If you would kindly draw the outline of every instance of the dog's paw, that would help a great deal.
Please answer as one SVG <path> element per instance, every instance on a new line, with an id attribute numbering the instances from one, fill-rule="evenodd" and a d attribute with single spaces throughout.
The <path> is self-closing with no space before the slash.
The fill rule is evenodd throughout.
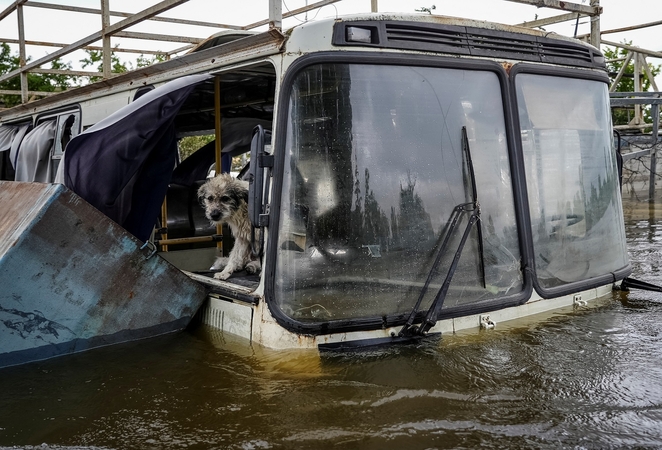
<path id="1" fill-rule="evenodd" d="M 220 270 L 226 266 L 227 266 L 228 262 L 228 258 L 226 257 L 217 257 L 214 263 L 210 268 L 209 270 L 211 271 L 215 271 Z"/>
<path id="2" fill-rule="evenodd" d="M 224 272 L 221 272 L 214 274 L 214 278 L 220 280 L 226 280 L 230 277 L 231 273 L 232 272 L 228 272 L 222 271 Z"/>
<path id="3" fill-rule="evenodd" d="M 259 261 L 252 261 L 248 263 L 247 263 L 245 267 L 245 270 L 250 274 L 255 274 L 259 272 L 261 268 L 261 265 Z"/>

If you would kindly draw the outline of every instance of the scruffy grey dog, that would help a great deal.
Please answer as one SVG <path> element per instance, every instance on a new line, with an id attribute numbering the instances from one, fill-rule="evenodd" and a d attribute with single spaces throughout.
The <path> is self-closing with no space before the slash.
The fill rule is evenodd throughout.
<path id="1" fill-rule="evenodd" d="M 229 174 L 225 173 L 210 179 L 201 186 L 198 191 L 198 197 L 201 204 L 204 208 L 206 217 L 214 224 L 228 223 L 235 240 L 234 246 L 227 259 L 227 263 L 221 272 L 215 274 L 214 278 L 224 280 L 228 279 L 233 272 L 245 269 L 250 273 L 256 273 L 261 269 L 260 260 L 252 260 L 251 243 L 251 226 L 248 216 L 248 182 L 235 179 Z M 227 258 L 217 258 L 220 260 L 214 264 L 213 268 Z"/>

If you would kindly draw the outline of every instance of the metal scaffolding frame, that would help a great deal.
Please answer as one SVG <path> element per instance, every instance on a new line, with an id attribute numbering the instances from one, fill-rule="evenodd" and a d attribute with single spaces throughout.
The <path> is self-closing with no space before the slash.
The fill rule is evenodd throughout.
<path id="1" fill-rule="evenodd" d="M 610 89 L 610 101 L 612 110 L 624 108 L 633 110 L 633 115 L 628 124 L 613 126 L 619 134 L 619 146 L 622 152 L 622 159 L 627 169 L 627 162 L 633 160 L 639 160 L 648 171 L 648 201 L 653 201 L 655 197 L 656 180 L 658 176 L 657 171 L 657 153 L 662 147 L 662 141 L 659 136 L 660 130 L 660 105 L 662 105 L 662 95 L 656 83 L 655 78 L 648 64 L 647 57 L 662 58 L 662 52 L 653 51 L 630 45 L 605 40 L 601 40 L 602 44 L 627 50 L 626 56 L 622 60 L 621 68 L 612 82 Z M 616 92 L 616 88 L 626 73 L 627 67 L 633 64 L 634 92 Z M 656 21 L 636 26 L 604 31 L 602 34 L 630 31 L 648 27 L 662 25 L 662 21 Z M 644 91 L 642 80 L 644 73 L 649 80 L 652 91 Z M 650 109 L 651 122 L 646 122 L 644 110 L 647 105 Z M 648 162 L 648 166 L 643 162 L 642 158 Z"/>
<path id="2" fill-rule="evenodd" d="M 31 72 L 88 77 L 101 77 L 107 79 L 114 76 L 111 72 L 111 52 L 120 52 L 151 55 L 163 55 L 168 59 L 190 49 L 204 39 L 200 38 L 136 32 L 127 29 L 145 21 L 154 21 L 214 28 L 220 30 L 250 30 L 267 25 L 280 31 L 283 19 L 314 10 L 342 0 L 319 0 L 301 8 L 283 13 L 282 8 L 283 0 L 268 0 L 268 17 L 255 23 L 241 25 L 164 17 L 159 15 L 191 0 L 161 0 L 148 8 L 133 14 L 110 9 L 110 0 L 99 0 L 100 5 L 99 9 L 42 2 L 34 0 L 16 0 L 0 14 L 0 22 L 15 12 L 18 24 L 18 38 L 0 37 L 1 42 L 19 45 L 19 68 L 0 76 L 0 82 L 20 76 L 20 91 L 0 90 L 1 95 L 20 94 L 22 103 L 30 102 L 30 96 L 51 96 L 54 92 L 38 92 L 28 91 L 27 74 Z M 71 44 L 53 42 L 33 41 L 25 38 L 24 8 L 38 8 L 76 13 L 99 15 L 101 19 L 101 27 L 98 31 Z M 599 46 L 599 20 L 602 9 L 599 5 L 599 0 L 590 0 L 590 6 L 560 0 L 506 0 L 512 2 L 567 11 L 568 13 L 541 21 L 529 22 L 522 25 L 533 27 L 575 19 L 580 16 L 591 18 L 591 42 L 595 41 Z M 103 73 L 89 71 L 48 69 L 40 66 L 79 49 L 102 51 Z M 185 45 L 174 50 L 165 52 L 143 49 L 119 48 L 110 46 L 112 37 L 118 37 L 167 42 L 178 42 Z M 34 61 L 27 62 L 27 45 L 35 46 L 58 47 L 55 51 Z M 371 0 L 370 6 L 372 12 L 378 12 L 378 0 Z M 110 17 L 122 17 L 120 21 L 111 25 Z M 92 44 L 100 41 L 102 46 Z"/>
<path id="3" fill-rule="evenodd" d="M 611 108 L 628 107 L 634 106 L 641 115 L 642 105 L 650 105 L 652 123 L 643 123 L 643 114 L 641 118 L 642 122 L 635 125 L 615 126 L 615 130 L 624 130 L 635 128 L 650 128 L 650 134 L 646 133 L 625 135 L 619 135 L 619 148 L 629 150 L 621 155 L 624 163 L 633 159 L 650 158 L 648 182 L 648 197 L 651 202 L 654 198 L 657 173 L 657 151 L 662 143 L 659 136 L 660 126 L 660 105 L 662 105 L 662 92 L 614 92 L 610 94 Z M 641 150 L 632 150 L 637 148 Z"/>
<path id="4" fill-rule="evenodd" d="M 0 22 L 15 12 L 18 24 L 18 39 L 0 37 L 1 42 L 19 45 L 19 68 L 0 76 L 0 82 L 19 76 L 21 88 L 20 92 L 22 104 L 29 101 L 29 95 L 46 96 L 55 94 L 51 92 L 28 92 L 27 74 L 31 72 L 36 73 L 48 73 L 65 75 L 109 78 L 113 76 L 110 71 L 111 65 L 111 55 L 113 51 L 141 54 L 162 54 L 168 59 L 173 56 L 188 50 L 204 40 L 199 38 L 135 32 L 125 30 L 147 20 L 214 28 L 220 30 L 250 30 L 267 25 L 271 28 L 281 29 L 283 19 L 317 9 L 342 0 L 321 0 L 282 14 L 282 0 L 269 0 L 268 11 L 268 18 L 250 24 L 240 25 L 208 22 L 159 16 L 159 15 L 191 0 L 163 0 L 135 14 L 110 10 L 109 0 L 101 0 L 99 9 L 54 4 L 28 0 L 16 0 L 0 14 Z M 41 8 L 79 13 L 101 15 L 101 29 L 71 44 L 27 40 L 25 34 L 24 7 Z M 87 71 L 58 70 L 39 67 L 45 64 L 79 49 L 101 50 L 103 57 L 103 73 Z M 111 47 L 111 37 L 119 37 L 166 42 L 179 42 L 187 45 L 168 52 L 162 52 L 144 49 L 120 49 Z M 60 47 L 55 51 L 34 61 L 27 62 L 27 45 L 37 46 Z M 114 24 L 109 23 L 111 16 L 125 18 Z M 17 91 L 0 90 L 0 94 L 19 94 Z M 91 44 L 101 41 L 101 47 Z"/>
<path id="5" fill-rule="evenodd" d="M 146 21 L 160 22 L 210 28 L 220 31 L 249 30 L 267 26 L 281 32 L 283 19 L 312 11 L 343 0 L 313 0 L 304 7 L 283 13 L 283 0 L 269 0 L 265 19 L 250 24 L 231 24 L 162 16 L 160 15 L 192 0 L 155 0 L 153 5 L 134 14 L 110 9 L 110 0 L 99 0 L 99 9 L 94 8 L 65 5 L 34 0 L 16 0 L 0 13 L 0 22 L 15 14 L 18 27 L 18 38 L 0 37 L 0 42 L 17 45 L 19 50 L 19 69 L 0 75 L 0 82 L 20 76 L 20 90 L 0 90 L 0 95 L 20 95 L 22 104 L 28 103 L 33 97 L 57 96 L 57 92 L 28 91 L 28 73 L 53 74 L 108 79 L 117 75 L 110 72 L 112 52 L 118 52 L 148 55 L 162 55 L 166 60 L 188 51 L 205 39 L 197 37 L 169 35 L 131 31 L 131 27 Z M 601 39 L 606 35 L 662 25 L 662 20 L 622 28 L 607 30 L 600 30 L 600 16 L 603 11 L 599 0 L 590 0 L 588 5 L 559 0 L 504 0 L 516 3 L 563 11 L 562 14 L 517 25 L 534 28 L 571 21 L 578 23 L 580 18 L 588 17 L 590 21 L 590 33 L 578 35 L 575 26 L 575 37 L 586 41 L 599 49 L 602 44 L 628 50 L 621 69 L 610 87 L 611 108 L 629 108 L 634 112 L 630 124 L 614 127 L 618 131 L 623 131 L 625 148 L 628 152 L 622 156 L 625 161 L 636 158 L 650 158 L 650 197 L 653 197 L 656 173 L 656 152 L 662 141 L 659 137 L 659 114 L 662 97 L 647 62 L 646 57 L 662 58 L 662 53 Z M 65 43 L 37 41 L 26 39 L 24 8 L 36 8 L 99 16 L 101 21 L 99 30 L 73 43 Z M 61 70 L 45 68 L 41 66 L 79 49 L 101 51 L 103 72 L 76 70 Z M 167 51 L 156 51 L 148 49 L 111 47 L 111 38 L 122 38 L 184 44 L 183 46 Z M 622 93 L 613 92 L 625 73 L 626 66 L 634 64 L 634 92 Z M 26 46 L 54 47 L 58 49 L 43 57 L 28 62 Z M 641 78 L 644 73 L 651 82 L 652 92 L 642 92 Z M 652 123 L 646 123 L 644 112 L 646 105 L 650 108 Z M 379 12 L 378 0 L 370 0 L 370 11 Z M 111 17 L 122 19 L 111 25 Z M 641 150 L 630 150 L 642 145 L 648 148 Z"/>

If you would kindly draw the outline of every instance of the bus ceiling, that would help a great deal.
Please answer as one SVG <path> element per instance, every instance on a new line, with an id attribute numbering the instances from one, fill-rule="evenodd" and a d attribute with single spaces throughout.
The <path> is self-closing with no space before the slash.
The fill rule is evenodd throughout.
<path id="1" fill-rule="evenodd" d="M 220 106 L 221 116 L 225 118 L 248 118 L 264 120 L 271 120 L 273 116 L 275 85 L 276 76 L 274 67 L 268 62 L 259 66 L 254 66 L 231 71 L 218 74 L 220 85 Z M 175 125 L 179 136 L 199 134 L 200 130 L 214 130 L 215 107 L 214 100 L 214 79 L 212 78 L 197 86 L 184 103 L 176 119 Z"/>

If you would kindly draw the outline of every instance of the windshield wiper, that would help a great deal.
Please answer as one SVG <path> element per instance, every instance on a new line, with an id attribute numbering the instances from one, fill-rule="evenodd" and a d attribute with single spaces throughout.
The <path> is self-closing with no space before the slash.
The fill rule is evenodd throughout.
<path id="1" fill-rule="evenodd" d="M 466 127 L 462 127 L 462 148 L 465 161 L 465 176 L 470 183 L 472 201 L 455 206 L 450 216 L 444 239 L 430 270 L 416 303 L 409 316 L 407 321 L 398 334 L 399 337 L 422 335 L 426 334 L 436 323 L 463 250 L 473 225 L 477 223 L 481 279 L 483 287 L 486 287 L 483 251 L 482 230 L 480 219 L 480 206 L 478 202 L 474 170 L 467 135 Z M 432 279 L 435 275 L 442 258 L 446 253 L 448 244 L 457 227 L 462 213 L 472 211 L 443 283 L 419 326 L 414 325 L 420 306 Z"/>

